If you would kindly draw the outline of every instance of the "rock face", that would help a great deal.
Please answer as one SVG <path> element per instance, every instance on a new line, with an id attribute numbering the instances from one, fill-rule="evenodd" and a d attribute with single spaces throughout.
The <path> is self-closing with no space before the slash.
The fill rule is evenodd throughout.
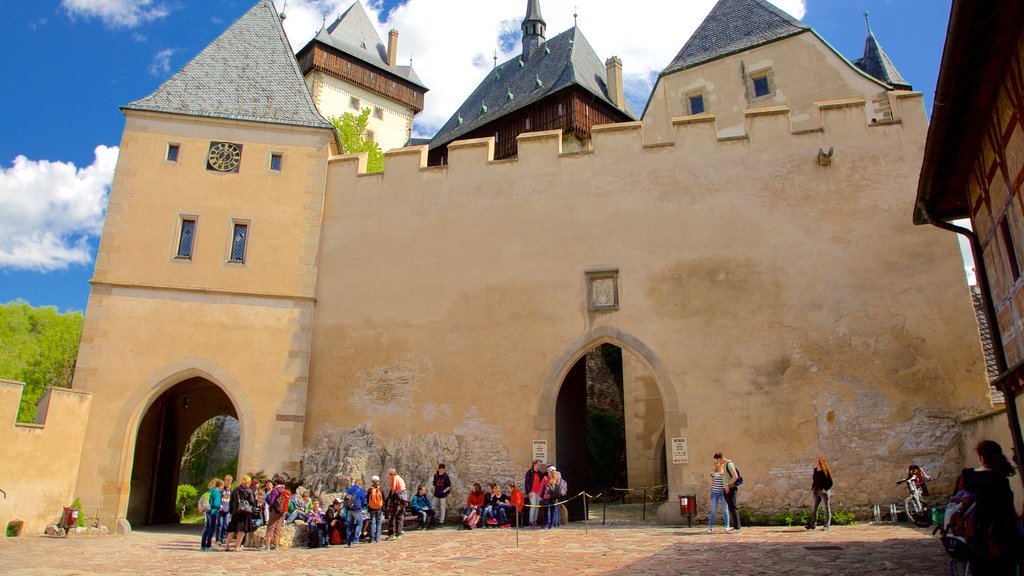
<path id="1" fill-rule="evenodd" d="M 367 424 L 350 430 L 331 430 L 318 434 L 302 455 L 302 480 L 314 496 L 326 498 L 329 493 L 340 492 L 351 486 L 351 478 L 360 478 L 367 486 L 372 475 L 379 475 L 386 490 L 388 483 L 387 471 L 394 467 L 405 480 L 412 495 L 420 483 L 428 487 L 428 494 L 433 494 L 430 485 L 438 463 L 444 463 L 453 484 L 448 507 L 449 517 L 456 517 L 472 482 L 479 482 L 484 486 L 493 481 L 504 486 L 510 481 L 518 479 L 518 473 L 513 469 L 508 448 L 493 437 L 433 434 L 400 437 L 384 445 Z"/>
<path id="2" fill-rule="evenodd" d="M 623 414 L 623 402 L 622 393 L 612 370 L 608 365 L 600 347 L 596 347 L 586 354 L 587 403 L 588 409 L 617 414 Z"/>
<path id="3" fill-rule="evenodd" d="M 238 456 L 240 439 L 240 424 L 238 420 L 229 416 L 217 416 L 218 435 L 210 453 L 205 478 L 212 478 L 216 471 Z"/>

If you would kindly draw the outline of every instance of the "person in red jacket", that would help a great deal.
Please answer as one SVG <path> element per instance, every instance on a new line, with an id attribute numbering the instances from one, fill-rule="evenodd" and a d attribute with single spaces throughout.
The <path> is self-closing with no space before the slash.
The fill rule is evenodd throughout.
<path id="1" fill-rule="evenodd" d="M 485 495 L 479 483 L 474 483 L 468 496 L 467 501 L 467 506 L 462 516 L 463 527 L 473 528 L 473 522 L 470 522 L 471 518 L 475 513 L 475 519 L 479 519 L 483 514 L 485 503 Z"/>
<path id="2" fill-rule="evenodd" d="M 520 521 L 525 502 L 524 496 L 522 492 L 517 486 L 515 482 L 509 482 L 508 487 L 508 504 L 501 504 L 506 513 L 506 516 L 510 519 L 514 517 L 517 523 L 517 527 L 521 525 Z"/>

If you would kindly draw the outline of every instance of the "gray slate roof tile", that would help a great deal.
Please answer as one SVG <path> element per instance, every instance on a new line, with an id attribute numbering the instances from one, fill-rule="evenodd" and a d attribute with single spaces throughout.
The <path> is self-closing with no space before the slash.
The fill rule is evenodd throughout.
<path id="1" fill-rule="evenodd" d="M 912 88 L 909 82 L 902 77 L 891 60 L 878 42 L 874 35 L 869 30 L 865 45 L 864 54 L 861 59 L 853 61 L 853 64 L 871 76 L 896 88 L 909 90 Z"/>
<path id="2" fill-rule="evenodd" d="M 434 136 L 429 146 L 433 149 L 442 146 L 475 129 L 531 104 L 572 85 L 578 85 L 613 106 L 607 94 L 606 68 L 582 33 L 576 26 L 552 38 L 531 53 L 530 57 L 520 66 L 521 55 L 517 55 L 490 71 L 474 91 Z M 627 102 L 625 113 L 632 118 L 636 116 Z M 488 111 L 481 112 L 485 104 Z M 513 95 L 512 99 L 507 98 L 509 93 Z M 536 86 L 539 78 L 541 86 Z"/>
<path id="3" fill-rule="evenodd" d="M 660 74 L 665 75 L 699 65 L 706 62 L 807 31 L 811 28 L 764 0 L 720 0 L 672 61 Z"/>
<path id="4" fill-rule="evenodd" d="M 389 66 L 387 62 L 387 49 L 360 0 L 358 0 L 330 24 L 321 29 L 313 40 L 325 44 L 381 70 L 408 81 L 421 88 L 426 89 L 412 67 L 403 65 Z"/>
<path id="5" fill-rule="evenodd" d="M 149 95 L 121 107 L 130 110 L 142 110 L 280 124 L 332 128 L 331 124 L 318 113 L 308 92 L 274 6 L 270 0 L 260 0 L 257 4 L 155 91 Z"/>

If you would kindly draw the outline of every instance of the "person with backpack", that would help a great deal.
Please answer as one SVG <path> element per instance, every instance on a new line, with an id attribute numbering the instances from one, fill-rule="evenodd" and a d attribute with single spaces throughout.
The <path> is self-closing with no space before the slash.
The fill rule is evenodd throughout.
<path id="1" fill-rule="evenodd" d="M 804 528 L 808 530 L 814 530 L 816 526 L 819 506 L 823 500 L 825 509 L 824 530 L 828 531 L 830 527 L 831 516 L 830 499 L 830 491 L 833 485 L 830 468 L 825 459 L 819 456 L 814 467 L 812 474 L 812 491 L 813 503 L 810 521 Z"/>
<path id="2" fill-rule="evenodd" d="M 390 491 L 388 497 L 391 512 L 388 518 L 388 540 L 395 540 L 400 539 L 404 531 L 404 527 L 405 509 L 409 502 L 409 498 L 405 481 L 397 472 L 393 467 L 388 471 L 390 478 Z"/>
<path id="3" fill-rule="evenodd" d="M 446 471 L 446 464 L 440 463 L 434 476 L 432 481 L 435 506 L 438 512 L 438 527 L 443 526 L 446 516 L 446 498 L 451 493 L 452 487 L 452 483 L 450 478 Z"/>
<path id="4" fill-rule="evenodd" d="M 546 501 L 549 504 L 547 521 L 544 528 L 550 529 L 560 526 L 560 517 L 561 499 L 565 497 L 567 493 L 567 483 L 553 465 L 548 468 L 548 492 Z"/>
<path id="5" fill-rule="evenodd" d="M 271 490 L 267 497 L 268 514 L 267 527 L 263 549 L 276 550 L 279 545 L 280 538 L 284 523 L 284 518 L 288 511 L 288 507 L 291 496 L 290 492 L 283 484 L 283 479 L 275 478 L 274 482 L 275 486 Z"/>
<path id="6" fill-rule="evenodd" d="M 227 537 L 227 527 L 230 520 L 230 497 L 233 486 L 233 476 L 229 474 L 224 476 L 223 483 L 221 505 L 219 517 L 219 527 L 215 534 L 216 538 L 217 544 L 224 545 Z"/>
<path id="7" fill-rule="evenodd" d="M 1020 521 L 1014 508 L 1013 493 L 1007 478 L 1017 473 L 1004 454 L 1000 445 L 992 440 L 983 440 L 976 447 L 979 467 L 963 469 L 956 483 L 956 490 L 948 505 L 943 528 L 943 542 L 953 559 L 970 562 L 971 574 L 977 576 L 1014 576 L 1021 561 L 1024 544 Z"/>
<path id="8" fill-rule="evenodd" d="M 257 496 L 255 489 L 251 486 L 252 480 L 248 475 L 243 475 L 241 482 L 234 490 L 231 495 L 231 506 L 228 530 L 229 535 L 227 539 L 226 550 L 231 551 L 240 551 L 243 540 L 248 532 L 252 530 L 250 521 L 254 514 L 258 513 Z M 236 540 L 233 546 L 231 536 L 235 536 Z"/>
<path id="9" fill-rule="evenodd" d="M 715 461 L 714 470 L 711 474 L 710 505 L 707 533 L 712 534 L 715 519 L 718 509 L 721 509 L 725 530 L 730 532 L 728 505 L 725 498 L 725 489 L 724 474 L 725 468 L 723 463 L 719 461 Z"/>
<path id="10" fill-rule="evenodd" d="M 741 527 L 737 502 L 738 489 L 743 484 L 743 479 L 734 463 L 729 459 L 724 456 L 722 452 L 718 452 L 713 455 L 716 462 L 722 462 L 726 473 L 724 486 L 730 519 L 730 523 L 735 531 L 739 531 Z"/>
<path id="11" fill-rule="evenodd" d="M 364 521 L 363 514 L 363 510 L 366 500 L 366 494 L 361 485 L 361 479 L 357 477 L 352 479 L 352 485 L 346 492 L 345 502 L 346 532 L 345 544 L 350 547 L 354 544 L 358 544 Z"/>
<path id="12" fill-rule="evenodd" d="M 201 539 L 201 551 L 205 552 L 212 548 L 215 533 L 218 532 L 221 501 L 221 489 L 224 484 L 222 480 L 218 479 L 213 479 L 209 485 L 209 489 L 200 499 L 199 508 L 204 514 L 205 520 L 204 528 Z"/>
<path id="13" fill-rule="evenodd" d="M 373 475 L 371 478 L 371 486 L 366 490 L 367 504 L 367 508 L 369 519 L 369 542 L 376 543 L 380 541 L 384 503 L 384 499 L 381 488 L 379 476 Z"/>

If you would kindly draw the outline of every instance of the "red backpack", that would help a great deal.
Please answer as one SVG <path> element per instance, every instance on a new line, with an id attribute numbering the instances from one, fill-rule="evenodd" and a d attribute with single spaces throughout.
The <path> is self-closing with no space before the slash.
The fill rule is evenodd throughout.
<path id="1" fill-rule="evenodd" d="M 275 510 L 279 513 L 284 514 L 288 512 L 289 505 L 291 494 L 288 489 L 284 489 L 284 490 L 280 492 L 276 502 L 275 503 Z"/>

